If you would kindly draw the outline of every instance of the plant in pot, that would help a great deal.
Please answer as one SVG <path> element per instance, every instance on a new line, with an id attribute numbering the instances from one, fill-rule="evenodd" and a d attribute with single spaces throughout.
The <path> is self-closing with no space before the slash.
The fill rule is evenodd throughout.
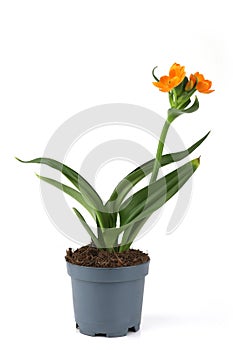
<path id="1" fill-rule="evenodd" d="M 211 93 L 211 82 L 198 72 L 190 75 L 189 80 L 186 76 L 185 67 L 175 63 L 171 67 L 168 76 L 162 76 L 159 80 L 155 74 L 155 67 L 152 72 L 155 81 L 153 83 L 160 91 L 168 93 L 170 107 L 159 140 L 155 157 L 137 168 L 126 176 L 114 189 L 108 201 L 105 204 L 93 187 L 78 173 L 69 167 L 53 159 L 47 158 L 38 158 L 28 161 L 18 160 L 24 163 L 37 163 L 44 164 L 59 171 L 72 183 L 71 187 L 53 179 L 36 175 L 42 180 L 54 186 L 75 199 L 95 221 L 96 225 L 95 231 L 77 208 L 73 208 L 74 213 L 81 222 L 90 237 L 90 244 L 76 250 L 68 249 L 66 256 L 68 274 L 71 276 L 76 327 L 84 334 L 89 335 L 104 334 L 109 337 L 124 336 L 130 330 L 137 331 L 140 326 L 145 276 L 147 275 L 149 266 L 149 259 L 148 255 L 138 250 L 131 249 L 131 245 L 150 216 L 176 194 L 179 190 L 190 178 L 199 166 L 201 158 L 196 158 L 185 163 L 166 175 L 158 177 L 160 168 L 172 163 L 179 162 L 191 154 L 208 136 L 209 132 L 203 137 L 187 149 L 169 154 L 163 154 L 166 137 L 171 124 L 182 114 L 195 112 L 200 106 L 196 96 L 192 102 L 192 97 L 195 92 L 206 93 Z M 129 193 L 144 177 L 149 177 L 149 184 L 131 195 Z"/>

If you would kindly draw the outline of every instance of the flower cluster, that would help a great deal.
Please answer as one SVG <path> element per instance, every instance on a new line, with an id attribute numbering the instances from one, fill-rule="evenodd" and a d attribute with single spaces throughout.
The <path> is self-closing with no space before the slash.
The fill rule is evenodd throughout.
<path id="1" fill-rule="evenodd" d="M 207 94 L 212 92 L 215 90 L 211 90 L 212 82 L 209 80 L 205 79 L 204 75 L 198 72 L 190 75 L 189 80 L 186 76 L 185 67 L 180 65 L 181 64 L 174 63 L 171 67 L 169 71 L 169 75 L 164 75 L 159 79 L 154 75 L 154 71 L 156 67 L 153 69 L 152 73 L 156 81 L 152 83 L 157 87 L 158 87 L 160 91 L 169 93 L 169 99 L 171 107 L 180 110 L 188 106 L 191 101 L 190 98 L 196 91 Z"/>

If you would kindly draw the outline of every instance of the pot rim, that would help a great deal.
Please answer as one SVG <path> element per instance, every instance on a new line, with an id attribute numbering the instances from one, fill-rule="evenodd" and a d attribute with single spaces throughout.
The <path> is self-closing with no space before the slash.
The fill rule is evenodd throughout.
<path id="1" fill-rule="evenodd" d="M 77 266 L 79 268 L 89 269 L 104 270 L 102 271 L 111 270 L 119 270 L 126 269 L 137 268 L 138 266 L 147 265 L 151 262 L 150 261 L 149 259 L 147 262 L 130 266 L 111 267 L 99 267 L 89 266 L 74 264 L 67 261 L 65 262 L 68 264 L 73 266 Z"/>
<path id="2" fill-rule="evenodd" d="M 150 260 L 145 263 L 140 264 L 131 266 L 127 266 L 112 268 L 87 267 L 74 264 L 67 262 L 67 271 L 71 278 L 88 282 L 103 282 L 107 283 L 118 282 L 123 282 L 136 280 L 144 278 L 148 273 Z"/>

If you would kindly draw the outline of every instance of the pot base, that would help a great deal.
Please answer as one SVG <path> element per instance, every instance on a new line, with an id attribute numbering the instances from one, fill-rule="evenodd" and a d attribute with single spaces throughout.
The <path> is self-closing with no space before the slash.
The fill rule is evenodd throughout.
<path id="1" fill-rule="evenodd" d="M 109 333 L 94 333 L 93 330 L 84 329 L 80 329 L 77 323 L 76 324 L 76 329 L 79 329 L 80 333 L 86 335 L 95 337 L 94 336 L 112 337 L 119 337 L 126 336 L 128 332 L 137 332 L 140 328 L 140 324 L 138 324 L 135 326 L 131 327 L 127 329 L 123 329 L 118 331 L 119 332 Z"/>

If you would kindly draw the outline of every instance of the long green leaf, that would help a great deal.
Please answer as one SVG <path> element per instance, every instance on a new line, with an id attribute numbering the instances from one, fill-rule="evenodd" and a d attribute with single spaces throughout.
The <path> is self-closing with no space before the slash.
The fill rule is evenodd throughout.
<path id="1" fill-rule="evenodd" d="M 115 227 L 111 228 L 108 228 L 104 230 L 103 234 L 105 245 L 108 248 L 112 248 L 118 246 L 118 238 L 120 234 L 124 231 L 125 227 Z"/>
<path id="2" fill-rule="evenodd" d="M 19 159 L 19 158 L 15 158 L 18 160 L 23 163 L 37 163 L 46 165 L 51 167 L 59 171 L 70 180 L 73 184 L 82 194 L 90 203 L 95 209 L 100 210 L 102 209 L 103 204 L 102 200 L 98 194 L 92 186 L 78 173 L 69 167 L 58 161 L 48 158 L 38 158 L 28 161 L 24 161 Z"/>
<path id="3" fill-rule="evenodd" d="M 73 208 L 73 209 L 75 213 L 86 230 L 94 243 L 96 247 L 100 249 L 103 248 L 105 247 L 103 246 L 101 246 L 100 242 L 93 232 L 90 227 L 86 222 L 84 218 L 80 212 L 75 208 Z"/>
<path id="4" fill-rule="evenodd" d="M 117 185 L 105 206 L 109 211 L 113 212 L 117 212 L 122 202 L 131 189 L 140 181 L 145 177 L 151 173 L 153 168 L 154 162 L 154 158 L 134 170 L 130 173 Z M 161 162 L 161 167 L 165 166 L 173 162 L 177 162 L 183 159 L 193 152 L 208 136 L 210 132 L 209 131 L 206 135 L 199 140 L 186 150 L 170 154 L 163 155 Z"/>
<path id="5" fill-rule="evenodd" d="M 51 167 L 59 171 L 80 191 L 82 196 L 88 204 L 94 211 L 98 213 L 97 218 L 97 225 L 99 220 L 101 227 L 108 227 L 108 215 L 104 212 L 106 211 L 103 205 L 102 199 L 100 197 L 93 187 L 78 173 L 72 169 L 62 163 L 52 159 L 48 158 L 38 158 L 28 161 L 24 161 L 18 158 L 15 158 L 19 161 L 23 163 L 38 163 L 46 165 Z"/>
<path id="6" fill-rule="evenodd" d="M 85 207 L 95 220 L 96 220 L 96 212 L 90 207 L 81 194 L 81 193 L 74 189 L 64 184 L 63 184 L 56 180 L 38 175 L 37 173 L 36 175 L 37 177 L 46 182 L 59 189 L 73 198 Z"/>
<path id="7" fill-rule="evenodd" d="M 119 213 L 120 217 L 121 227 L 130 223 L 131 224 L 149 216 L 167 202 L 188 180 L 192 175 L 199 165 L 200 162 L 199 159 L 194 159 L 165 176 L 150 185 L 145 187 L 130 197 L 121 205 Z"/>
<path id="8" fill-rule="evenodd" d="M 132 243 L 136 237 L 147 220 L 149 218 L 145 218 L 141 220 L 140 220 L 129 226 L 124 230 L 124 233 L 120 244 L 120 248 L 119 251 L 122 252 L 123 252 L 129 249 Z"/>
<path id="9" fill-rule="evenodd" d="M 120 246 L 120 253 L 129 249 L 133 241 L 134 241 L 141 229 L 149 218 L 153 213 L 153 211 L 151 214 L 138 221 L 137 221 L 131 225 L 126 225 Z"/>

